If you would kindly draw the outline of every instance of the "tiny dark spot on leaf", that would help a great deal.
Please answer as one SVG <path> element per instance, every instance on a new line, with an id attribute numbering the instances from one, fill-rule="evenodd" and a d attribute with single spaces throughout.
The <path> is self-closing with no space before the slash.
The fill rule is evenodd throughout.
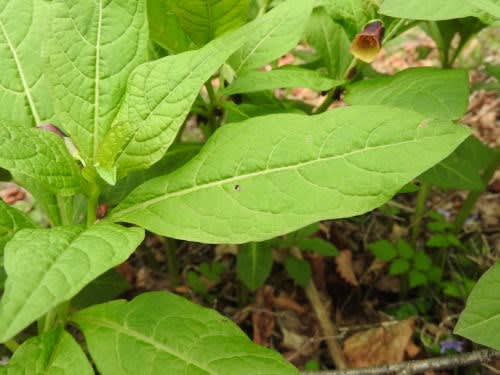
<path id="1" fill-rule="evenodd" d="M 235 185 L 234 188 L 235 191 L 240 192 L 241 190 L 241 186 L 239 185 Z"/>

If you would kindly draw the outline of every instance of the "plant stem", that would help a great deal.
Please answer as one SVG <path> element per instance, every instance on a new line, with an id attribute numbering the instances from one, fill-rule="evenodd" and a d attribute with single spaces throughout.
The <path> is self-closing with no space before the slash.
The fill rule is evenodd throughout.
<path id="1" fill-rule="evenodd" d="M 426 201 L 430 193 L 431 189 L 431 185 L 425 182 L 422 182 L 417 198 L 416 207 L 412 222 L 411 241 L 414 247 L 416 246 L 418 237 L 420 233 L 421 229 L 421 224 L 424 214 Z"/>
<path id="2" fill-rule="evenodd" d="M 168 273 L 172 288 L 179 285 L 180 276 L 179 275 L 179 268 L 177 256 L 178 243 L 176 239 L 170 238 L 166 238 L 165 249 L 166 255 L 167 257 Z"/>
<path id="3" fill-rule="evenodd" d="M 262 6 L 261 6 L 257 15 L 257 18 L 262 16 L 266 13 L 267 9 L 268 8 L 271 1 L 272 0 L 264 0 L 264 2 Z"/>
<path id="4" fill-rule="evenodd" d="M 20 345 L 13 339 L 11 339 L 2 344 L 12 353 L 13 353 L 18 349 Z"/>
<path id="5" fill-rule="evenodd" d="M 443 38 L 441 33 L 435 21 L 428 21 L 427 24 L 429 32 L 431 37 L 435 42 L 438 48 L 439 53 L 442 67 L 447 68 L 449 67 L 448 58 L 449 50 L 449 46 L 445 46 Z"/>
<path id="6" fill-rule="evenodd" d="M 393 27 L 392 26 L 386 35 L 385 35 L 383 39 L 383 43 L 390 41 L 390 40 L 404 24 L 407 20 L 405 19 L 400 19 Z"/>
<path id="7" fill-rule="evenodd" d="M 440 370 L 466 366 L 478 363 L 486 363 L 492 360 L 500 357 L 500 352 L 494 350 L 486 349 L 471 352 L 445 356 L 434 358 L 397 363 L 397 364 L 363 368 L 331 371 L 307 372 L 302 372 L 302 375 L 376 375 L 399 374 L 408 374 L 421 373 L 430 370 Z"/>
<path id="8" fill-rule="evenodd" d="M 91 226 L 95 223 L 96 219 L 96 215 L 99 196 L 99 190 L 96 185 L 92 185 L 91 191 L 88 198 L 87 207 L 87 214 L 86 223 L 87 227 Z"/>
<path id="9" fill-rule="evenodd" d="M 459 232 L 463 227 L 472 210 L 473 210 L 477 202 L 483 191 L 471 191 L 466 198 L 462 204 L 460 209 L 455 219 L 454 226 L 455 232 Z M 496 150 L 496 157 L 494 161 L 490 164 L 484 172 L 482 178 L 482 179 L 486 186 L 493 176 L 500 163 L 500 152 Z"/>
<path id="10" fill-rule="evenodd" d="M 336 87 L 336 88 L 329 91 L 327 96 L 323 102 L 318 108 L 315 112 L 315 114 L 318 114 L 326 112 L 329 108 L 332 103 L 339 98 L 342 88 L 338 87 Z"/>
<path id="11" fill-rule="evenodd" d="M 216 113 L 216 109 L 218 101 L 211 80 L 210 80 L 205 83 L 205 87 L 206 87 L 209 99 L 208 107 L 208 111 L 207 115 L 208 119 L 208 123 L 213 133 L 216 129 L 217 128 Z"/>
<path id="12" fill-rule="evenodd" d="M 339 334 L 336 325 L 332 321 L 326 308 L 321 299 L 319 292 L 314 284 L 313 280 L 310 280 L 308 284 L 304 289 L 307 297 L 314 311 L 324 335 L 325 336 L 330 355 L 337 368 L 341 370 L 347 368 L 347 365 L 340 345 L 336 338 Z M 303 259 L 301 251 L 296 247 L 291 247 L 291 254 L 299 259 Z"/>

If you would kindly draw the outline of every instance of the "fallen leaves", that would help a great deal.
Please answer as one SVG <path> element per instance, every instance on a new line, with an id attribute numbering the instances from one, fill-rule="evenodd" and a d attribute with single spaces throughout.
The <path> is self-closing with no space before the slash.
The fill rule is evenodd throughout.
<path id="1" fill-rule="evenodd" d="M 342 250 L 339 255 L 335 258 L 337 266 L 337 270 L 342 279 L 348 283 L 353 286 L 358 286 L 359 283 L 353 269 L 352 260 L 352 252 L 349 250 Z"/>
<path id="2" fill-rule="evenodd" d="M 415 348 L 411 345 L 411 340 L 414 330 L 414 319 L 409 319 L 394 324 L 382 326 L 357 333 L 347 339 L 344 344 L 344 353 L 348 361 L 350 366 L 355 368 L 397 363 L 403 361 L 407 347 L 410 345 L 409 350 L 415 356 Z"/>

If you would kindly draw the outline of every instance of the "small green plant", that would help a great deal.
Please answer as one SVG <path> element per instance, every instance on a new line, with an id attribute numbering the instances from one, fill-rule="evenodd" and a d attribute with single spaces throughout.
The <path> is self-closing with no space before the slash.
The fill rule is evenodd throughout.
<path id="1" fill-rule="evenodd" d="M 407 241 L 400 239 L 394 244 L 389 241 L 385 240 L 378 241 L 367 246 L 373 251 L 376 258 L 385 261 L 389 263 L 389 274 L 397 276 L 401 275 L 407 278 L 408 284 L 410 288 L 415 288 L 433 282 L 439 282 L 441 278 L 441 268 L 433 264 L 432 259 L 423 250 L 415 250 Z"/>

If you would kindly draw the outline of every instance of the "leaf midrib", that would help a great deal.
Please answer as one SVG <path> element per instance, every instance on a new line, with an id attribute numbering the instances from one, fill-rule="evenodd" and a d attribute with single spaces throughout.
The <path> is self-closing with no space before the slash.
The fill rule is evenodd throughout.
<path id="1" fill-rule="evenodd" d="M 92 159 L 93 161 L 98 150 L 99 141 L 99 113 L 100 79 L 100 55 L 101 39 L 103 8 L 102 0 L 98 0 L 98 20 L 96 40 L 95 67 L 95 71 L 94 112 L 93 144 Z"/>
<path id="2" fill-rule="evenodd" d="M 27 82 L 23 68 L 21 62 L 12 42 L 3 23 L 0 18 L 0 29 L 6 41 L 10 51 L 14 59 L 24 91 L 28 100 L 31 112 L 35 121 L 35 126 L 41 123 L 40 117 L 37 110 L 33 99 L 31 93 L 30 88 Z"/>
<path id="3" fill-rule="evenodd" d="M 156 349 L 169 354 L 184 361 L 185 363 L 193 365 L 202 370 L 205 371 L 211 375 L 221 375 L 209 369 L 207 365 L 204 365 L 195 360 L 185 356 L 181 353 L 154 339 L 130 328 L 125 328 L 121 325 L 113 321 L 102 318 L 79 316 L 74 322 L 86 322 L 92 325 L 108 328 L 118 333 L 135 339 L 152 346 Z"/>
<path id="4" fill-rule="evenodd" d="M 292 170 L 317 163 L 339 159 L 344 159 L 349 156 L 365 152 L 368 150 L 382 149 L 386 147 L 392 147 L 420 141 L 428 137 L 426 137 L 393 143 L 386 145 L 372 147 L 368 147 L 339 155 L 315 159 L 290 165 L 262 170 L 241 175 L 235 176 L 220 180 L 214 181 L 184 189 L 171 193 L 167 193 L 159 197 L 150 199 L 117 212 L 109 216 L 109 220 L 116 220 L 130 212 L 134 211 L 138 209 L 143 209 L 151 205 L 171 198 L 188 194 L 200 190 L 213 187 L 217 187 L 229 183 L 239 181 L 246 179 L 284 171 Z"/>

